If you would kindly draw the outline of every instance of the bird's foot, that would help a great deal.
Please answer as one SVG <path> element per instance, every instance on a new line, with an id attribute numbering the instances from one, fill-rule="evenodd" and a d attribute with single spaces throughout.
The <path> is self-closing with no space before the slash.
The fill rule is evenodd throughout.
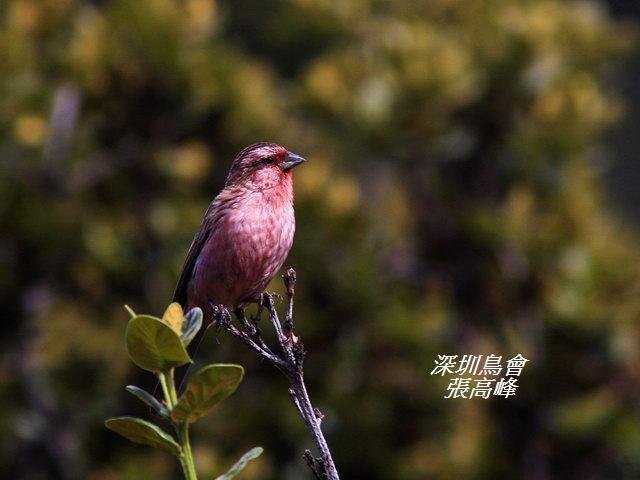
<path id="1" fill-rule="evenodd" d="M 281 294 L 277 292 L 273 292 L 268 294 L 266 292 L 265 295 L 268 295 L 275 299 L 276 299 L 280 302 L 282 302 L 284 300 L 284 296 Z"/>
<path id="2" fill-rule="evenodd" d="M 255 340 L 261 336 L 261 330 L 254 324 L 248 321 L 245 314 L 245 310 L 239 307 L 234 310 L 236 316 L 242 325 L 245 331 L 249 336 L 250 338 Z"/>
<path id="3" fill-rule="evenodd" d="M 225 305 L 217 304 L 213 302 L 209 302 L 212 314 L 212 322 L 214 325 L 216 332 L 217 336 L 221 330 L 224 326 L 230 322 L 230 316 L 227 310 L 224 306 Z"/>

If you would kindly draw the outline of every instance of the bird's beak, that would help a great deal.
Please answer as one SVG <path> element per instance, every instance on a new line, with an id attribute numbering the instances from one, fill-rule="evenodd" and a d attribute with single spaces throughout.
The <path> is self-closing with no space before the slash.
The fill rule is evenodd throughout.
<path id="1" fill-rule="evenodd" d="M 304 158 L 292 152 L 288 152 L 285 159 L 282 164 L 283 171 L 287 171 L 304 162 L 306 162 Z"/>

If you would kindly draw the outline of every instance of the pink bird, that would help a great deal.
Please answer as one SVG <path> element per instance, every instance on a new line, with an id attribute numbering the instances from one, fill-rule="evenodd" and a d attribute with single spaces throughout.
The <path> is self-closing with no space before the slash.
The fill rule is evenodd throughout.
<path id="1" fill-rule="evenodd" d="M 186 311 L 199 306 L 205 314 L 206 325 L 210 324 L 212 317 L 212 305 L 222 304 L 241 313 L 249 303 L 259 301 L 264 290 L 283 264 L 292 246 L 295 228 L 293 200 L 292 169 L 304 161 L 302 157 L 274 143 L 257 143 L 242 150 L 234 160 L 223 189 L 208 207 L 201 225 L 188 251 L 174 295 L 174 300 L 182 305 Z"/>

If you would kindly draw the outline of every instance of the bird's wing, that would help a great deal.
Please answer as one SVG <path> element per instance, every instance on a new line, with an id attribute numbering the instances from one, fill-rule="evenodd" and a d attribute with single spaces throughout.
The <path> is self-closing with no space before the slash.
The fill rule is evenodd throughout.
<path id="1" fill-rule="evenodd" d="M 212 234 L 213 223 L 210 214 L 213 208 L 213 202 L 207 210 L 205 214 L 204 219 L 200 228 L 196 234 L 190 246 L 184 263 L 180 275 L 176 288 L 174 292 L 173 301 L 181 304 L 185 309 L 187 305 L 187 292 L 188 284 L 192 276 L 193 269 L 197 259 L 207 239 Z"/>
<path id="2" fill-rule="evenodd" d="M 181 271 L 179 279 L 174 292 L 173 301 L 181 304 L 186 309 L 187 295 L 187 287 L 192 275 L 193 268 L 197 258 L 205 242 L 208 237 L 209 233 L 206 228 L 201 228 L 197 233 L 193 240 L 189 249 Z"/>

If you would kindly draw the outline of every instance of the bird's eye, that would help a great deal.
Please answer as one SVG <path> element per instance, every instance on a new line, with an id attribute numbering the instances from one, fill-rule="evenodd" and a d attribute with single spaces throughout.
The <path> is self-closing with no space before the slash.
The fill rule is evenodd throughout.
<path id="1" fill-rule="evenodd" d="M 266 163 L 275 163 L 276 160 L 275 157 L 267 157 L 262 160 Z"/>

